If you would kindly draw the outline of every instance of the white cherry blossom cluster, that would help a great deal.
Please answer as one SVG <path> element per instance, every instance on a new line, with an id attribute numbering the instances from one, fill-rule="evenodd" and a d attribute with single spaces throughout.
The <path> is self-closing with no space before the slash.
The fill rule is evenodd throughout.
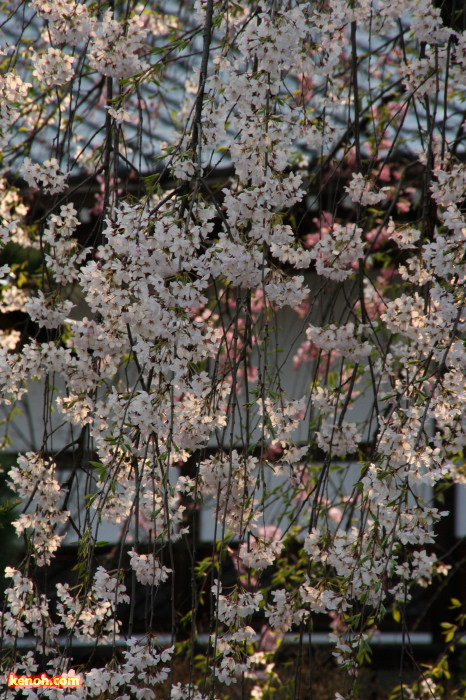
<path id="1" fill-rule="evenodd" d="M 47 52 L 35 57 L 33 75 L 42 83 L 49 87 L 60 86 L 70 81 L 74 74 L 73 65 L 76 59 L 57 48 L 50 47 Z"/>
<path id="2" fill-rule="evenodd" d="M 10 350 L 15 350 L 21 337 L 20 331 L 13 331 L 9 333 L 8 332 L 4 332 L 0 334 L 0 347 L 4 347 Z"/>
<path id="3" fill-rule="evenodd" d="M 335 651 L 332 652 L 338 664 L 345 667 L 346 670 L 350 673 L 357 669 L 357 663 L 355 662 L 355 658 L 363 645 L 369 638 L 369 634 L 357 634 L 344 640 L 335 633 L 329 633 L 329 640 L 335 643 Z"/>
<path id="4" fill-rule="evenodd" d="M 351 182 L 345 189 L 353 202 L 359 203 L 363 206 L 372 206 L 386 199 L 389 188 L 385 187 L 378 192 L 371 191 L 371 186 L 369 182 L 367 182 L 362 173 L 353 173 Z"/>
<path id="5" fill-rule="evenodd" d="M 26 374 L 23 370 L 22 363 L 18 361 L 16 357 L 12 356 L 7 346 L 3 344 L 0 349 L 0 380 L 1 384 L 0 403 L 7 406 L 11 405 L 16 400 L 21 399 L 26 390 L 25 384 Z"/>
<path id="6" fill-rule="evenodd" d="M 448 41 L 452 33 L 451 29 L 445 26 L 441 18 L 441 11 L 439 7 L 434 7 L 429 3 L 424 0 L 421 0 L 414 5 L 410 30 L 415 37 L 420 41 L 429 41 L 429 43 L 440 43 Z"/>
<path id="7" fill-rule="evenodd" d="M 21 170 L 21 174 L 27 182 L 30 187 L 43 187 L 44 191 L 51 194 L 56 194 L 61 192 L 65 189 L 68 175 L 61 172 L 58 162 L 56 158 L 48 158 L 42 165 L 38 163 L 33 163 L 29 157 L 24 159 Z"/>
<path id="8" fill-rule="evenodd" d="M 306 576 L 303 583 L 300 587 L 300 596 L 302 604 L 306 604 L 310 608 L 311 612 L 317 613 L 337 611 L 344 612 L 349 608 L 350 603 L 346 601 L 345 597 L 330 590 L 327 587 L 319 588 L 309 585 L 309 578 Z"/>
<path id="9" fill-rule="evenodd" d="M 325 419 L 317 433 L 317 440 L 319 447 L 327 453 L 338 456 L 344 456 L 357 453 L 358 445 L 361 440 L 361 435 L 358 431 L 357 425 L 343 420 L 340 426 Z"/>
<path id="10" fill-rule="evenodd" d="M 445 225 L 447 232 L 435 230 L 434 240 L 422 246 L 421 252 L 424 264 L 432 274 L 442 277 L 450 278 L 452 280 L 457 278 L 459 282 L 463 283 L 466 276 L 462 258 L 462 248 L 464 241 L 464 232 L 466 228 L 466 219 L 456 204 L 451 204 L 439 213 L 439 217 Z"/>
<path id="11" fill-rule="evenodd" d="M 319 274 L 335 281 L 343 281 L 352 275 L 355 270 L 354 266 L 364 255 L 364 244 L 361 237 L 362 229 L 353 224 L 344 226 L 335 223 L 331 231 L 320 240 L 311 250 L 313 260 L 315 260 L 316 270 Z"/>
<path id="12" fill-rule="evenodd" d="M 79 595 L 72 595 L 69 584 L 57 584 L 58 601 L 57 606 L 57 613 L 66 629 L 71 630 L 77 639 L 88 641 L 99 640 L 112 643 L 119 631 L 121 623 L 116 619 L 116 605 L 123 603 L 129 603 L 129 598 L 126 594 L 126 588 L 119 580 L 118 575 L 110 575 L 101 565 L 95 573 L 90 590 L 83 598 Z"/>
<path id="13" fill-rule="evenodd" d="M 184 159 L 182 160 L 178 159 L 175 164 L 173 170 L 174 177 L 180 180 L 190 180 L 195 175 L 196 171 L 196 167 L 191 159 Z"/>
<path id="14" fill-rule="evenodd" d="M 312 404 L 318 416 L 325 417 L 335 413 L 337 398 L 336 392 L 330 390 L 322 387 L 317 387 L 317 388 L 312 397 Z"/>
<path id="15" fill-rule="evenodd" d="M 125 79 L 140 73 L 146 66 L 137 53 L 144 47 L 146 34 L 141 18 L 136 16 L 132 17 L 121 23 L 113 17 L 111 11 L 107 9 L 100 22 L 94 24 L 92 29 L 89 55 L 90 65 L 103 75 L 121 79 Z"/>
<path id="16" fill-rule="evenodd" d="M 304 284 L 304 277 L 297 275 L 289 279 L 282 275 L 274 274 L 268 283 L 264 285 L 264 290 L 267 297 L 274 306 L 279 309 L 288 306 L 294 307 L 302 304 L 308 298 L 309 292 L 308 288 Z"/>
<path id="17" fill-rule="evenodd" d="M 266 438 L 272 438 L 274 444 L 280 444 L 283 448 L 291 441 L 292 435 L 297 428 L 306 411 L 306 404 L 304 398 L 293 401 L 275 401 L 268 397 L 263 401 L 258 401 L 257 406 L 258 413 L 261 418 L 258 428 L 263 429 Z"/>
<path id="18" fill-rule="evenodd" d="M 48 21 L 47 29 L 52 39 L 53 43 L 60 44 L 66 43 L 72 46 L 77 46 L 83 42 L 88 40 L 95 20 L 89 12 L 89 8 L 85 4 L 68 0 L 54 0 L 54 3 L 47 0 L 33 0 L 32 4 L 39 15 Z"/>
<path id="19" fill-rule="evenodd" d="M 51 624 L 47 601 L 26 574 L 34 565 L 47 566 L 61 541 L 68 512 L 60 510 L 61 491 L 53 462 L 56 408 L 70 432 L 74 459 L 81 454 L 84 439 L 95 460 L 87 473 L 86 520 L 121 526 L 124 536 L 142 532 L 160 548 L 189 534 L 189 509 L 207 497 L 214 500 L 217 537 L 226 553 L 225 533 L 238 536 L 237 570 L 242 583 L 225 595 L 219 578 L 213 586 L 214 612 L 208 663 L 213 678 L 228 685 L 250 670 L 255 634 L 247 618 L 264 608 L 268 625 L 282 634 L 320 613 L 344 617 L 350 629 L 334 631 L 335 657 L 352 674 L 369 638 L 363 622 L 351 623 L 354 607 L 371 606 L 379 624 L 383 608 L 409 600 L 411 585 L 427 585 L 443 567 L 427 549 L 435 540 L 435 523 L 446 514 L 423 502 L 416 492 L 446 479 L 465 480 L 457 464 L 466 444 L 466 368 L 464 296 L 465 170 L 429 110 L 429 100 L 445 96 L 444 125 L 465 87 L 466 38 L 442 25 L 441 14 L 428 0 L 383 2 L 275 3 L 236 6 L 203 0 L 183 9 L 196 10 L 204 31 L 186 31 L 182 12 L 174 20 L 137 5 L 126 16 L 72 0 L 33 0 L 34 88 L 25 81 L 32 57 L 19 42 L 12 65 L 0 79 L 0 131 L 3 163 L 29 153 L 20 171 L 29 186 L 30 212 L 7 182 L 0 187 L 0 241 L 36 248 L 42 265 L 40 286 L 28 293 L 35 280 L 10 262 L 1 269 L 2 311 L 26 311 L 42 330 L 37 340 L 15 330 L 0 339 L 0 396 L 4 406 L 15 405 L 35 377 L 48 388 L 42 451 L 21 457 L 10 478 L 27 508 L 14 525 L 30 544 L 22 571 L 6 570 L 12 580 L 1 621 L 8 641 L 29 634 L 42 638 L 49 654 L 60 628 L 93 644 L 112 643 L 121 628 L 115 608 L 129 601 L 118 573 L 98 569 L 88 582 L 78 571 L 76 588 L 58 583 L 60 625 Z M 253 525 L 265 521 L 266 509 L 255 493 L 268 471 L 283 472 L 285 462 L 292 475 L 280 495 L 287 513 L 300 512 L 291 526 L 307 533 L 302 550 L 310 565 L 295 588 L 258 592 L 262 573 L 282 553 L 283 541 Z M 168 679 L 173 648 L 160 651 L 150 637 L 130 641 L 121 663 L 85 673 L 84 694 L 155 699 L 155 685 Z M 164 150 L 169 191 L 163 177 L 147 179 L 147 196 L 136 202 L 116 182 L 123 159 L 134 177 L 144 171 L 130 159 L 160 132 L 157 120 L 172 65 L 186 66 L 186 99 L 172 119 L 178 132 Z M 272 364 L 272 325 L 279 327 L 276 311 L 293 306 L 307 327 L 300 360 L 313 361 L 311 394 L 298 401 L 284 393 L 286 360 Z M 81 249 L 78 206 L 47 195 L 64 194 L 73 160 L 67 145 L 73 135 L 87 176 L 103 179 L 94 239 Z M 411 165 L 402 173 L 392 164 L 400 120 L 421 124 L 420 162 L 428 185 L 421 204 L 430 214 L 418 225 L 416 195 L 404 182 Z M 374 442 L 374 456 L 349 496 L 338 494 L 339 520 L 333 523 L 326 494 L 336 458 L 357 453 L 363 435 Z M 137 543 L 129 554 L 137 586 L 156 587 L 174 573 Z M 389 37 L 390 59 L 371 51 L 355 57 L 350 32 L 361 29 Z M 375 416 L 365 426 L 344 415 L 362 386 L 373 399 Z M 305 248 L 295 214 L 304 198 L 308 212 L 319 206 L 318 230 Z M 180 683 L 171 686 L 171 700 L 212 698 L 214 690 Z M 206 174 L 213 162 L 228 157 L 232 171 L 213 195 Z M 322 211 L 326 183 L 337 178 L 346 190 L 332 212 Z M 367 98 L 366 77 L 376 93 L 379 81 L 393 81 L 393 100 Z M 355 126 L 367 104 L 372 110 L 371 136 L 363 144 Z M 311 405 L 310 445 L 293 446 L 293 436 L 306 416 Z M 74 130 L 90 114 L 101 122 L 90 143 Z M 33 163 L 36 134 L 50 134 L 54 149 Z M 70 319 L 69 282 L 88 309 L 77 319 Z M 373 261 L 365 254 L 365 239 L 383 260 L 363 288 Z M 306 455 L 318 446 L 326 455 L 319 471 Z M 358 105 L 350 65 L 363 73 Z M 194 465 L 195 476 L 176 478 L 179 464 Z M 377 205 L 386 199 L 392 219 L 385 226 Z M 81 102 L 68 88 L 76 65 Z M 402 53 L 394 38 L 400 21 L 405 27 Z M 38 206 L 47 208 L 39 222 L 25 223 Z M 9 134 L 21 127 L 28 135 L 23 144 Z M 330 305 L 311 317 L 329 289 Z M 341 127 L 342 107 L 347 111 L 352 128 Z M 311 266 L 323 280 L 306 284 Z M 317 158 L 295 153 L 302 142 Z M 260 389 L 251 402 L 250 376 Z M 213 11 L 215 26 L 203 27 Z M 397 86 L 408 87 L 408 101 Z"/>
<path id="20" fill-rule="evenodd" d="M 130 517 L 136 501 L 138 501 L 141 515 L 148 522 L 156 539 L 176 541 L 189 531 L 187 527 L 182 527 L 184 516 L 185 506 L 181 504 L 181 495 L 192 491 L 193 485 L 188 479 L 180 477 L 175 487 L 171 487 L 163 476 L 162 470 L 153 468 L 138 455 L 140 474 L 139 486 L 137 490 L 133 466 L 134 456 L 127 454 L 124 449 L 119 453 L 114 451 L 108 452 L 107 430 L 108 426 L 106 420 L 99 423 L 99 453 L 103 462 L 100 468 L 102 476 L 97 485 L 97 498 L 93 501 L 92 508 L 109 523 L 120 524 Z M 139 555 L 135 553 L 132 559 L 139 581 L 155 585 L 166 580 L 170 571 L 151 555 Z M 114 484 L 112 489 L 108 484 Z"/>
<path id="21" fill-rule="evenodd" d="M 95 697 L 105 692 L 113 692 L 124 698 L 130 696 L 122 693 L 129 690 L 138 698 L 146 698 L 150 700 L 156 697 L 157 690 L 156 686 L 168 678 L 170 667 L 161 665 L 169 663 L 174 651 L 173 646 L 162 650 L 158 650 L 157 640 L 152 638 L 138 639 L 132 637 L 127 640 L 128 649 L 123 652 L 124 661 L 116 670 L 113 664 L 109 664 L 104 668 L 96 668 L 84 674 L 84 683 L 78 690 L 78 697 Z"/>
<path id="22" fill-rule="evenodd" d="M 341 582 L 347 581 L 351 588 L 343 595 L 332 591 L 327 588 L 312 586 L 308 578 L 300 589 L 302 601 L 310 606 L 311 610 L 317 613 L 333 611 L 345 612 L 351 605 L 351 600 L 358 601 L 362 598 L 369 604 L 376 605 L 378 601 L 384 601 L 389 594 L 399 601 L 411 596 L 406 589 L 406 581 L 414 581 L 426 586 L 436 568 L 436 556 L 427 554 L 424 550 L 417 551 L 410 561 L 399 562 L 398 555 L 395 551 L 391 552 L 394 570 L 403 580 L 388 591 L 381 589 L 380 577 L 386 568 L 384 548 L 378 540 L 378 526 L 370 519 L 370 527 L 362 539 L 354 526 L 349 532 L 339 529 L 335 534 L 331 545 L 324 545 L 325 539 L 321 530 L 316 527 L 306 538 L 304 548 L 314 562 L 320 561 L 333 568 Z M 397 508 L 389 505 L 386 496 L 379 493 L 371 495 L 378 517 L 384 515 L 384 508 L 389 506 L 382 523 L 384 527 L 396 528 L 403 543 L 411 541 L 402 539 L 406 526 L 406 520 L 402 523 L 397 522 Z M 432 520 L 429 524 L 423 523 L 428 531 L 432 524 Z M 392 500 L 397 491 L 392 488 L 391 493 Z M 417 527 L 422 526 L 419 520 Z M 435 518 L 441 517 L 436 513 Z"/>
<path id="23" fill-rule="evenodd" d="M 52 300 L 47 299 L 40 290 L 37 297 L 31 297 L 25 306 L 25 309 L 33 321 L 37 322 L 39 326 L 47 328 L 56 328 L 64 323 L 74 305 L 71 301 L 67 300 L 54 304 Z"/>
<path id="24" fill-rule="evenodd" d="M 254 506 L 252 497 L 256 480 L 252 473 L 257 463 L 257 458 L 253 457 L 244 458 L 234 449 L 230 455 L 225 455 L 204 460 L 200 466 L 199 475 L 203 485 L 203 492 L 214 496 L 217 502 L 216 515 L 220 523 L 224 523 L 231 530 L 236 533 L 240 533 L 253 514 Z"/>
<path id="25" fill-rule="evenodd" d="M 239 644 L 244 647 L 244 642 L 251 642 L 254 632 L 251 627 L 246 626 L 229 635 L 221 636 L 223 637 L 214 636 L 212 641 L 217 652 L 221 657 L 219 662 L 217 661 L 214 667 L 211 667 L 214 677 L 220 682 L 228 686 L 237 682 L 238 678 L 250 668 L 250 659 L 239 652 L 234 648 Z"/>
<path id="26" fill-rule="evenodd" d="M 118 487 L 108 494 L 108 487 L 107 480 L 100 481 L 98 487 L 101 492 L 102 496 L 94 502 L 93 507 L 107 523 L 118 524 L 124 523 L 131 514 L 134 507 L 136 496 L 136 491 L 135 480 L 129 476 L 125 475 L 125 469 L 120 465 L 118 472 Z M 160 506 L 160 498 L 155 504 Z"/>
<path id="27" fill-rule="evenodd" d="M 168 677 L 170 672 L 170 666 L 159 666 L 170 661 L 174 651 L 174 646 L 158 651 L 152 639 L 142 640 L 131 638 L 127 642 L 129 649 L 123 653 L 125 659 L 121 669 L 122 674 L 125 684 L 129 681 L 128 688 L 136 697 L 152 699 L 156 697 L 154 686 L 165 681 Z"/>
<path id="28" fill-rule="evenodd" d="M 306 330 L 306 337 L 325 352 L 335 352 L 354 362 L 359 362 L 371 354 L 371 345 L 366 341 L 361 341 L 355 334 L 355 326 L 353 322 L 349 322 L 344 325 L 339 326 L 332 324 L 325 328 L 320 328 L 310 325 Z M 366 330 L 366 326 L 359 326 L 358 330 L 360 333 Z"/>
<path id="29" fill-rule="evenodd" d="M 28 102 L 28 96 L 29 90 L 32 86 L 31 83 L 26 82 L 18 75 L 13 72 L 9 72 L 4 75 L 0 76 L 0 148 L 4 148 L 11 137 L 11 128 L 20 117 L 21 110 Z"/>
<path id="30" fill-rule="evenodd" d="M 53 644 L 55 634 L 59 632 L 61 626 L 52 624 L 47 598 L 36 591 L 32 580 L 26 577 L 19 571 L 11 567 L 5 567 L 5 577 L 12 580 L 6 591 L 6 607 L 0 615 L 0 623 L 7 642 L 11 643 L 20 638 L 24 638 L 29 630 L 39 638 L 42 638 L 47 646 Z M 36 598 L 34 606 L 30 604 L 31 598 Z"/>
<path id="31" fill-rule="evenodd" d="M 28 210 L 19 194 L 18 189 L 11 186 L 4 177 L 0 181 L 0 242 L 5 245 L 11 240 L 19 245 L 31 246 L 31 241 L 21 224 L 22 220 L 26 215 Z"/>
<path id="32" fill-rule="evenodd" d="M 13 524 L 18 535 L 25 533 L 30 543 L 32 553 L 38 565 L 43 566 L 48 565 L 59 546 L 64 536 L 57 533 L 58 526 L 68 521 L 69 511 L 64 511 L 59 508 L 61 497 L 60 487 L 55 477 L 55 466 L 52 462 L 42 459 L 41 454 L 28 453 L 18 457 L 17 466 L 10 469 L 9 476 L 11 483 L 11 487 L 29 508 L 15 520 Z"/>
<path id="33" fill-rule="evenodd" d="M 403 67 L 402 74 L 404 77 L 404 84 L 407 90 L 411 93 L 421 97 L 434 94 L 435 90 L 439 88 L 436 79 L 435 70 L 431 62 L 428 58 L 419 58 L 417 59 L 412 59 L 408 64 Z"/>
<path id="34" fill-rule="evenodd" d="M 153 473 L 148 473 L 142 480 L 141 509 L 153 529 L 155 537 L 165 540 L 176 541 L 189 532 L 188 526 L 182 527 L 186 507 L 181 502 L 181 495 L 186 485 L 179 481 L 174 491 L 168 487 L 165 480 L 155 480 Z"/>
<path id="35" fill-rule="evenodd" d="M 250 535 L 249 541 L 241 544 L 238 555 L 240 560 L 244 566 L 258 570 L 263 570 L 274 563 L 284 547 L 284 543 L 281 537 L 281 531 L 277 528 L 261 528 L 259 534 Z"/>
<path id="36" fill-rule="evenodd" d="M 211 590 L 217 600 L 218 614 L 219 620 L 227 625 L 236 627 L 242 625 L 242 619 L 250 617 L 253 613 L 258 611 L 263 600 L 263 597 L 261 593 L 240 592 L 236 590 L 228 596 L 222 595 L 222 584 L 217 580 L 215 580 Z"/>
<path id="37" fill-rule="evenodd" d="M 446 208 L 451 205 L 458 204 L 462 199 L 466 190 L 466 170 L 463 164 L 457 164 L 447 171 L 437 167 L 434 172 L 435 178 L 431 185 L 432 196 L 438 204 Z"/>
<path id="38" fill-rule="evenodd" d="M 178 363 L 183 382 L 179 376 L 172 377 L 177 365 L 176 360 L 170 369 L 170 356 L 164 356 L 163 367 L 167 369 L 168 381 L 172 380 L 180 391 L 180 384 L 185 393 L 184 401 L 172 403 L 167 396 L 167 401 L 159 402 L 157 393 L 150 394 L 145 391 L 136 392 L 130 399 L 124 394 L 116 396 L 112 406 L 114 420 L 126 419 L 129 431 L 137 429 L 144 440 L 149 441 L 155 431 L 160 439 L 169 439 L 170 431 L 181 456 L 188 450 L 203 445 L 209 438 L 214 429 L 226 425 L 225 413 L 219 408 L 214 413 L 209 394 L 208 375 L 195 377 L 190 381 L 182 375 L 187 374 L 188 362 Z M 154 356 L 152 364 L 156 364 Z"/>
<path id="39" fill-rule="evenodd" d="M 181 682 L 174 684 L 171 690 L 170 699 L 168 700 L 207 700 L 207 696 L 200 691 L 197 686 L 193 686 L 190 684 L 183 684 Z M 218 700 L 215 696 L 212 700 Z"/>
<path id="40" fill-rule="evenodd" d="M 424 301 L 417 293 L 410 297 L 403 294 L 399 298 L 387 303 L 386 312 L 381 314 L 381 318 L 392 332 L 398 333 L 414 342 L 419 348 L 432 349 L 438 344 L 441 348 L 439 354 L 444 350 L 444 344 L 449 340 L 451 327 L 457 313 L 457 309 L 452 295 L 435 285 L 430 292 L 432 303 L 430 310 L 426 314 Z"/>
<path id="41" fill-rule="evenodd" d="M 284 589 L 279 589 L 272 592 L 273 602 L 268 604 L 265 613 L 271 627 L 284 633 L 290 630 L 293 625 L 297 625 L 308 617 L 308 612 L 302 608 L 297 608 L 289 592 Z"/>
<path id="42" fill-rule="evenodd" d="M 145 585 L 157 586 L 162 582 L 166 581 L 172 570 L 164 566 L 155 558 L 153 554 L 144 555 L 131 550 L 129 554 L 132 568 L 135 572 L 138 581 Z"/>
<path id="43" fill-rule="evenodd" d="M 274 78 L 279 76 L 281 71 L 289 69 L 294 63 L 301 50 L 300 40 L 305 36 L 307 20 L 302 10 L 298 5 L 288 10 L 282 10 L 272 16 L 264 11 L 247 23 L 238 43 L 238 47 L 245 57 L 252 59 L 257 57 L 260 63 L 260 68 Z"/>
<path id="44" fill-rule="evenodd" d="M 387 230 L 391 240 L 395 241 L 400 249 L 407 250 L 414 248 L 422 233 L 417 229 L 411 227 L 407 228 L 396 228 L 395 223 L 392 218 L 390 219 Z"/>

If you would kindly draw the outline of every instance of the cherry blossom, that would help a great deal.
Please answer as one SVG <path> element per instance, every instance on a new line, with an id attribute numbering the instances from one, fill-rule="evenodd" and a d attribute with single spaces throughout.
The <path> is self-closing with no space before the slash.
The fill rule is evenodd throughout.
<path id="1" fill-rule="evenodd" d="M 7 475 L 18 504 L 12 525 L 24 546 L 22 560 L 9 566 L 1 626 L 6 647 L 5 670 L 34 672 L 41 662 L 54 672 L 74 671 L 62 644 L 126 645 L 105 667 L 83 666 L 83 686 L 72 698 L 110 694 L 126 699 L 159 697 L 161 683 L 171 700 L 202 700 L 225 694 L 222 687 L 253 677 L 252 697 L 266 697 L 276 668 L 272 649 L 261 647 L 260 635 L 298 635 L 320 615 L 332 620 L 329 639 L 336 662 L 346 671 L 348 685 L 336 698 L 354 697 L 357 671 L 386 612 L 399 613 L 417 591 L 450 571 L 436 544 L 436 524 L 446 516 L 428 494 L 440 484 L 465 482 L 462 460 L 466 439 L 465 267 L 464 263 L 466 170 L 460 117 L 465 86 L 466 38 L 443 22 L 441 10 L 428 0 L 300 2 L 227 3 L 205 0 L 155 7 L 55 0 L 7 4 L 0 84 L 0 230 L 1 266 L 0 397 L 4 448 L 26 441 L 27 400 L 40 391 L 40 410 L 33 409 L 31 440 Z M 64 542 L 76 541 L 76 563 L 68 577 L 40 588 Z M 171 643 L 156 640 L 158 593 L 172 591 Z M 212 557 L 198 562 L 198 538 L 208 514 L 213 516 Z M 183 637 L 192 671 L 188 682 L 174 680 L 174 661 Z M 439 694 L 436 674 L 425 671 L 413 699 Z M 24 637 L 37 639 L 37 648 L 20 660 L 10 650 Z M 206 634 L 205 670 L 196 674 L 196 635 Z M 119 533 L 102 559 L 100 530 Z M 150 613 L 142 620 L 137 602 L 143 598 Z M 178 612 L 181 588 L 190 611 Z"/>

